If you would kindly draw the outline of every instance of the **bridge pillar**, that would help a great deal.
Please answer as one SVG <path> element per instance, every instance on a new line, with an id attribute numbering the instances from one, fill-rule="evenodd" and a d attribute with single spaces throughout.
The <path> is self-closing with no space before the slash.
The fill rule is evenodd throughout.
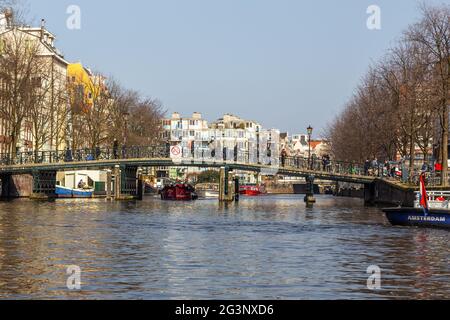
<path id="1" fill-rule="evenodd" d="M 139 171 L 137 166 L 129 166 L 123 165 L 121 166 L 116 166 L 114 169 L 114 187 L 115 195 L 114 193 L 115 200 L 125 200 L 142 199 L 143 193 L 143 186 L 139 187 L 139 184 L 143 182 L 139 177 L 142 177 L 141 173 L 138 178 Z M 140 196 L 139 191 L 142 191 Z"/>
<path id="2" fill-rule="evenodd" d="M 145 191 L 145 183 L 144 179 L 143 170 L 142 169 L 138 169 L 137 172 L 137 193 L 136 195 L 138 200 L 143 200 L 144 195 Z"/>
<path id="3" fill-rule="evenodd" d="M 233 178 L 233 173 L 231 173 L 228 167 L 222 167 L 220 170 L 219 194 L 219 201 L 222 202 L 231 202 L 235 200 L 236 200 L 235 195 L 236 192 L 235 187 L 235 182 Z"/>
<path id="4" fill-rule="evenodd" d="M 114 167 L 113 176 L 114 174 L 114 199 L 116 200 L 120 200 L 121 194 L 121 172 L 119 164 Z"/>
<path id="5" fill-rule="evenodd" d="M 111 170 L 107 170 L 107 174 L 106 189 L 106 194 L 107 200 L 112 200 L 112 172 Z"/>
<path id="6" fill-rule="evenodd" d="M 239 194 L 240 186 L 240 182 L 238 177 L 235 177 L 234 180 L 234 194 L 235 192 L 234 199 L 237 202 L 241 201 L 240 200 L 240 192 Z"/>
<path id="7" fill-rule="evenodd" d="M 377 195 L 376 194 L 377 192 L 376 183 L 372 183 L 370 184 L 365 184 L 364 187 L 364 199 L 365 205 L 371 206 L 375 204 Z"/>
<path id="8" fill-rule="evenodd" d="M 1 185 L 1 193 L 0 198 L 4 199 L 19 198 L 28 198 L 32 196 L 33 190 L 33 178 L 31 174 L 15 174 L 8 173 L 0 175 Z"/>
<path id="9" fill-rule="evenodd" d="M 313 206 L 314 203 L 316 203 L 316 200 L 314 196 L 314 183 L 315 177 L 312 175 L 310 175 L 306 177 L 306 194 L 304 200 L 308 207 L 309 206 Z"/>
<path id="10" fill-rule="evenodd" d="M 10 190 L 11 178 L 11 174 L 5 174 L 0 176 L 1 182 L 1 199 L 9 199 L 10 197 Z"/>
<path id="11" fill-rule="evenodd" d="M 40 200 L 47 200 L 56 198 L 56 179 L 57 171 L 49 171 L 37 170 L 32 172 L 33 185 L 32 186 L 32 193 L 29 199 Z"/>

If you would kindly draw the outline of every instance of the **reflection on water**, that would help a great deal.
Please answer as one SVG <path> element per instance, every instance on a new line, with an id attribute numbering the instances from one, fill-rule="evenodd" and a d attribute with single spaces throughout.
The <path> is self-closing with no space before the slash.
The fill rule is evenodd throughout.
<path id="1" fill-rule="evenodd" d="M 151 198 L 141 202 L 120 203 L 97 200 L 87 202 L 75 200 L 40 203 L 23 200 L 0 204 L 0 298 L 16 299 L 23 298 L 85 299 L 89 298 L 148 299 L 311 299 L 413 298 L 417 299 L 450 298 L 449 231 L 391 227 L 377 208 L 364 208 L 360 200 L 319 197 L 317 206 L 307 210 L 300 196 L 278 196 L 274 197 L 245 198 L 238 204 L 220 205 L 216 200 L 187 203 L 162 202 Z M 82 270 L 82 291 L 71 291 L 66 288 L 66 267 L 77 264 Z M 371 264 L 382 267 L 382 290 L 374 292 L 367 289 L 367 269 Z"/>

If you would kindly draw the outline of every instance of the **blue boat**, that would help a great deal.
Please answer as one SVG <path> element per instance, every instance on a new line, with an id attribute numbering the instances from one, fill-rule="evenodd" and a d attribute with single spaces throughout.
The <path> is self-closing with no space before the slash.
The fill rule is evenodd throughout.
<path id="1" fill-rule="evenodd" d="M 450 228 L 450 210 L 444 209 L 429 209 L 427 214 L 423 208 L 393 208 L 391 209 L 386 209 L 382 210 L 386 213 L 387 218 L 392 225 L 399 226 L 413 226 L 420 227 L 443 228 Z"/>
<path id="2" fill-rule="evenodd" d="M 61 186 L 56 186 L 56 195 L 60 198 L 91 198 L 93 195 L 94 190 L 90 189 L 85 190 L 83 189 L 74 189 Z"/>
<path id="3" fill-rule="evenodd" d="M 444 228 L 450 228 L 450 193 L 447 191 L 436 191 L 428 193 L 425 186 L 425 176 L 423 173 L 420 177 L 420 192 L 416 192 L 416 200 L 413 208 L 408 208 L 404 207 L 385 209 L 383 210 L 391 224 L 397 226 L 412 226 L 421 227 Z"/>

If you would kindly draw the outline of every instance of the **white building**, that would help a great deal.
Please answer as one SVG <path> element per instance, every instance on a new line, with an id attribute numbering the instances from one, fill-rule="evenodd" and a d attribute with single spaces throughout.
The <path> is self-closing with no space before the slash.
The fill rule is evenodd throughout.
<path id="1" fill-rule="evenodd" d="M 67 69 L 68 63 L 60 52 L 55 46 L 55 36 L 45 28 L 45 22 L 43 19 L 40 27 L 16 26 L 12 24 L 12 17 L 8 11 L 0 12 L 0 56 L 5 50 L 6 46 L 16 46 L 22 51 L 21 47 L 26 48 L 37 45 L 37 56 L 42 67 L 38 72 L 43 74 L 32 74 L 33 88 L 45 92 L 45 100 L 43 100 L 42 113 L 40 124 L 42 131 L 49 131 L 45 138 L 40 138 L 44 140 L 39 147 L 40 150 L 64 149 L 64 126 L 66 122 L 66 108 L 68 108 L 68 98 L 65 91 L 67 78 Z M 33 133 L 33 128 L 35 128 L 37 122 L 36 118 L 26 117 L 22 122 L 20 134 L 16 146 L 19 151 L 31 151 L 36 149 Z M 6 153 L 10 152 L 11 142 L 10 132 L 11 126 L 10 120 L 4 118 L 0 120 L 0 153 Z M 3 83 L 4 88 L 8 86 L 8 83 Z M 0 79 L 0 89 L 2 86 L 2 79 Z"/>
<path id="2" fill-rule="evenodd" d="M 235 161 L 243 163 L 259 163 L 264 164 L 279 165 L 279 142 L 280 132 L 275 129 L 268 130 L 263 128 L 260 124 L 254 121 L 245 120 L 233 115 L 227 114 L 209 125 L 207 121 L 203 119 L 201 114 L 196 112 L 189 118 L 182 118 L 179 113 L 172 114 L 171 118 L 163 120 L 163 139 L 168 142 L 173 146 L 178 145 L 182 148 L 182 159 L 203 159 L 213 161 Z"/>
<path id="3" fill-rule="evenodd" d="M 293 156 L 307 158 L 309 155 L 309 149 L 311 148 L 311 156 L 321 157 L 325 155 L 329 155 L 331 151 L 330 150 L 329 145 L 326 140 L 322 139 L 311 139 L 311 142 L 309 142 L 309 137 L 305 134 L 298 134 L 290 135 L 286 133 L 281 134 L 280 146 L 280 150 L 286 149 L 288 156 Z"/>

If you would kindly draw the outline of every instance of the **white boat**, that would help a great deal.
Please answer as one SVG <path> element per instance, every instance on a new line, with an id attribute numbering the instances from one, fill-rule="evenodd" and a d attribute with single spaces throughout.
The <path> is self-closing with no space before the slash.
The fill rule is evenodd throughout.
<path id="1" fill-rule="evenodd" d="M 197 184 L 195 187 L 196 193 L 198 194 L 199 198 L 219 198 L 219 184 L 211 183 L 200 183 L 202 184 Z"/>

